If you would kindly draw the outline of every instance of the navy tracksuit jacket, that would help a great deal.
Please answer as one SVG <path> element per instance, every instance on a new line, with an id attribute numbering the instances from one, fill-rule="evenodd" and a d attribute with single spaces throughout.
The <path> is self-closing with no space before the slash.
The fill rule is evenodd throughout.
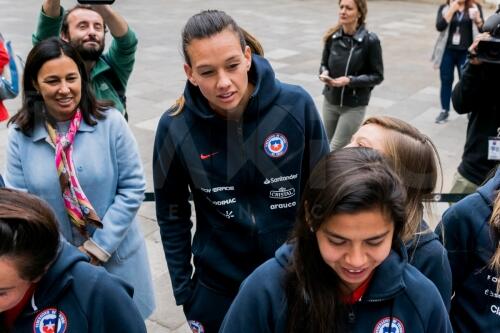
<path id="1" fill-rule="evenodd" d="M 64 333 L 100 333 L 116 332 L 139 333 L 146 332 L 145 324 L 132 298 L 133 291 L 131 287 L 120 279 L 106 272 L 104 268 L 92 266 L 88 262 L 89 258 L 63 240 L 58 256 L 47 272 L 38 283 L 32 298 L 15 321 L 12 332 L 21 333 L 42 333 L 49 332 Z"/>
<path id="2" fill-rule="evenodd" d="M 493 202 L 500 187 L 500 170 L 498 170 L 493 178 L 475 192 L 449 208 L 444 214 L 441 221 L 436 230 L 439 236 L 444 235 L 444 243 L 447 249 L 452 272 L 453 291 L 455 295 L 451 303 L 450 318 L 454 329 L 456 333 L 469 332 L 500 332 L 500 294 L 496 290 L 499 277 L 489 266 L 491 258 L 499 241 L 493 239 L 488 223 L 492 213 Z"/>
<path id="3" fill-rule="evenodd" d="M 451 333 L 452 331 L 447 312 L 440 295 L 434 284 L 415 268 L 407 263 L 406 254 L 393 250 L 384 262 L 376 268 L 369 285 L 361 300 L 352 305 L 352 309 L 346 318 L 348 325 L 349 333 L 364 333 L 368 332 L 379 333 L 401 333 L 405 332 L 418 333 Z M 244 281 L 238 294 L 225 317 L 220 333 L 285 333 L 287 321 L 287 304 L 284 288 L 284 279 L 287 267 L 291 264 L 293 256 L 293 245 L 285 244 L 276 253 L 275 258 L 269 260 L 258 268 Z"/>
<path id="4" fill-rule="evenodd" d="M 236 294 L 240 284 L 256 267 L 273 256 L 275 251 L 286 239 L 293 225 L 302 190 L 313 167 L 329 151 L 328 144 L 321 120 L 311 97 L 300 87 L 278 82 L 268 61 L 257 55 L 253 55 L 249 79 L 255 88 L 240 121 L 230 121 L 217 116 L 199 90 L 188 81 L 184 93 L 186 103 L 180 115 L 173 116 L 167 111 L 159 122 L 155 142 L 153 162 L 157 217 L 173 289 L 177 304 L 185 304 L 192 294 L 192 255 L 197 276 L 202 283 L 212 289 Z M 191 241 L 191 208 L 188 200 L 191 191 L 196 212 L 196 233 Z"/>

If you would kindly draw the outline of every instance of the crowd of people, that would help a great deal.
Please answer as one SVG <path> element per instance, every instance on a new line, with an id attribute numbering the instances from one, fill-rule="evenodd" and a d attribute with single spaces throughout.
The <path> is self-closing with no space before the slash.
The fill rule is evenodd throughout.
<path id="1" fill-rule="evenodd" d="M 381 42 L 375 33 L 366 29 L 367 0 L 339 0 L 339 22 L 325 33 L 318 80 L 324 83 L 322 118 L 308 92 L 301 87 L 278 81 L 259 41 L 222 10 L 204 10 L 190 17 L 181 32 L 186 80 L 183 93 L 159 120 L 152 156 L 156 214 L 175 301 L 182 309 L 193 333 L 281 332 L 494 332 L 500 330 L 500 171 L 494 171 L 500 158 L 499 122 L 496 79 L 500 76 L 500 66 L 483 57 L 485 42 L 500 34 L 500 12 L 485 21 L 480 6 L 469 0 L 455 0 L 439 7 L 436 28 L 441 31 L 432 59 L 440 67 L 442 112 L 436 122 L 447 120 L 451 98 L 457 112 L 470 114 L 464 154 L 453 185 L 456 192 L 473 193 L 447 210 L 435 231 L 424 220 L 424 203 L 430 200 L 442 171 L 439 155 L 431 139 L 409 123 L 389 116 L 365 116 L 372 89 L 384 80 Z M 44 0 L 22 76 L 22 107 L 10 118 L 6 160 L 0 187 L 0 332 L 146 332 L 144 321 L 155 311 L 155 296 L 147 252 L 136 218 L 147 186 L 137 144 L 127 123 L 126 86 L 134 65 L 138 39 L 126 20 L 109 5 L 78 5 L 65 11 L 58 0 Z M 452 93 L 453 70 L 457 67 L 462 78 Z M 111 47 L 104 53 L 106 31 L 111 33 Z"/>

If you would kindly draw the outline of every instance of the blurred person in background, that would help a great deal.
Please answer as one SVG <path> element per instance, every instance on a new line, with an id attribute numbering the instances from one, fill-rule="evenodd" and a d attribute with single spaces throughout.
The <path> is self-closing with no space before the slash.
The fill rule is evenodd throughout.
<path id="1" fill-rule="evenodd" d="M 331 150 L 339 149 L 348 144 L 353 134 L 357 131 L 363 120 L 373 87 L 383 82 L 383 62 L 380 42 L 376 34 L 367 30 L 365 23 L 367 12 L 367 0 L 339 0 L 339 14 L 338 23 L 327 31 L 324 37 L 324 47 L 321 60 L 319 79 L 325 84 L 323 91 L 324 98 L 322 114 Z"/>
<path id="2" fill-rule="evenodd" d="M 436 28 L 440 33 L 433 52 L 432 59 L 435 68 L 439 68 L 441 85 L 440 94 L 441 111 L 435 121 L 437 123 L 444 123 L 448 119 L 450 107 L 450 101 L 454 76 L 455 67 L 460 78 L 462 71 L 461 67 L 466 62 L 467 50 L 482 27 L 483 23 L 482 7 L 473 0 L 447 0 L 446 4 L 442 4 L 438 9 L 436 23 Z"/>

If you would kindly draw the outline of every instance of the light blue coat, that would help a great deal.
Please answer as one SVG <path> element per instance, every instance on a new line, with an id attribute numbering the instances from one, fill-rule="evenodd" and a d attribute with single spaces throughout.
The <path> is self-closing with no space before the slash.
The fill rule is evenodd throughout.
<path id="1" fill-rule="evenodd" d="M 155 305 L 153 288 L 144 239 L 139 230 L 136 215 L 144 197 L 145 180 L 136 142 L 122 115 L 114 109 L 105 113 L 106 118 L 98 121 L 97 125 L 91 126 L 82 121 L 74 142 L 73 151 L 73 160 L 80 185 L 102 221 L 104 228 L 91 230 L 91 239 L 100 248 L 112 256 L 103 266 L 109 271 L 119 276 L 134 287 L 134 298 L 144 318 L 153 312 Z M 37 118 L 32 135 L 26 136 L 14 126 L 9 129 L 5 180 L 6 186 L 26 190 L 46 200 L 53 208 L 59 221 L 61 234 L 75 246 L 81 245 L 83 240 L 71 223 L 65 210 L 55 164 L 55 151 L 43 122 Z"/>

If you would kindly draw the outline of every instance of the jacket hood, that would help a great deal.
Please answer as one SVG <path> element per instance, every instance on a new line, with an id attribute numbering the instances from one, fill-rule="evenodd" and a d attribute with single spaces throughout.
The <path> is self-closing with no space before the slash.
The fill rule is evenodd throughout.
<path id="1" fill-rule="evenodd" d="M 282 267 L 285 268 L 289 266 L 292 263 L 293 259 L 293 253 L 295 246 L 295 244 L 291 243 L 285 243 L 275 251 L 275 258 Z"/>
<path id="2" fill-rule="evenodd" d="M 428 225 L 423 219 L 417 231 L 417 235 L 405 244 L 407 248 L 409 253 L 416 248 L 420 247 L 434 240 L 439 240 L 439 239 L 438 235 L 433 232 L 432 231 Z"/>
<path id="3" fill-rule="evenodd" d="M 65 291 L 73 281 L 73 275 L 64 273 L 70 270 L 73 266 L 79 262 L 88 262 L 89 258 L 62 239 L 61 244 L 55 261 L 50 267 L 47 272 L 40 281 L 34 295 L 34 303 L 38 308 L 43 307 L 59 298 L 59 295 Z"/>
<path id="4" fill-rule="evenodd" d="M 260 56 L 252 54 L 252 63 L 251 68 L 248 74 L 249 78 L 249 83 L 252 83 L 255 87 L 244 113 L 244 118 L 258 115 L 259 111 L 269 109 L 269 107 L 279 95 L 280 91 L 280 87 L 271 66 L 267 60 Z M 197 116 L 204 119 L 212 119 L 216 117 L 215 113 L 209 105 L 207 100 L 202 94 L 199 88 L 193 85 L 187 80 L 184 92 L 185 104 L 190 111 Z"/>
<path id="5" fill-rule="evenodd" d="M 496 189 L 497 191 L 500 187 L 500 167 L 496 172 L 493 178 L 490 179 L 487 183 L 480 187 L 477 191 L 481 196 L 487 202 L 489 206 L 492 206 L 496 195 Z"/>

